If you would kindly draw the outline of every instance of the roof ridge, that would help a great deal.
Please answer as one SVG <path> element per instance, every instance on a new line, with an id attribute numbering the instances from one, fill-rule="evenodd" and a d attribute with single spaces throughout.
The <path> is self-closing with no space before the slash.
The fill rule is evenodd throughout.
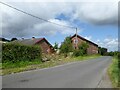
<path id="1" fill-rule="evenodd" d="M 97 44 L 81 36 L 77 34 L 78 37 L 87 41 L 88 42 L 89 42 L 97 46 L 99 46 Z M 70 38 L 72 38 L 77 35 L 75 34 Z"/>

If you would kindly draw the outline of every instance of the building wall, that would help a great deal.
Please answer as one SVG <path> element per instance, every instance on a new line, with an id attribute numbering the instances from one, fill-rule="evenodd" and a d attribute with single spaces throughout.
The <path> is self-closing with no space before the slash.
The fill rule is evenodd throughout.
<path id="1" fill-rule="evenodd" d="M 47 43 L 45 42 L 47 41 L 42 40 L 44 41 L 42 41 L 39 43 L 38 43 L 40 46 L 43 54 L 44 53 L 53 53 L 54 51 L 54 49 Z"/>
<path id="2" fill-rule="evenodd" d="M 90 54 L 97 54 L 98 52 L 98 47 L 90 43 L 89 44 L 89 48 L 87 49 L 87 53 Z"/>
<path id="3" fill-rule="evenodd" d="M 97 54 L 98 52 L 98 47 L 93 44 L 88 42 L 86 43 L 88 43 L 89 47 L 87 50 L 87 54 Z M 76 41 L 76 37 L 73 37 L 72 40 L 73 47 L 74 49 L 78 49 L 78 45 L 79 45 L 84 42 L 86 42 L 86 41 L 83 40 L 77 37 L 77 40 L 78 40 L 77 43 L 78 43 L 76 47 L 75 39 Z"/>
<path id="4" fill-rule="evenodd" d="M 75 41 L 76 41 L 76 37 L 73 37 L 72 40 L 72 44 L 74 49 L 78 49 L 78 44 L 79 46 L 82 42 L 86 42 L 82 40 L 83 39 L 77 38 L 77 41 L 78 39 L 77 44 L 78 42 L 77 47 Z"/>

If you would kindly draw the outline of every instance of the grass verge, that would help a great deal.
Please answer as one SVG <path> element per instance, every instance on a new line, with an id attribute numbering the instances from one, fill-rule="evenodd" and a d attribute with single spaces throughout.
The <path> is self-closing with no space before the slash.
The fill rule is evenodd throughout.
<path id="1" fill-rule="evenodd" d="M 40 60 L 37 60 L 33 62 L 29 62 L 27 61 L 23 62 L 11 63 L 12 62 L 4 63 L 2 65 L 2 71 L 1 75 L 5 75 L 15 73 L 26 71 L 31 70 L 45 68 L 47 68 L 55 66 L 60 65 L 71 62 L 78 61 L 89 60 L 87 59 L 91 60 L 91 59 L 100 57 L 100 55 L 96 55 L 84 56 L 74 57 L 70 57 L 64 58 L 64 56 L 60 55 L 54 55 L 56 56 L 52 56 L 51 60 L 46 62 L 40 62 Z"/>
<path id="2" fill-rule="evenodd" d="M 0 63 L 0 69 L 2 69 L 2 63 Z"/>
<path id="3" fill-rule="evenodd" d="M 113 87 L 118 88 L 120 88 L 120 71 L 118 67 L 118 58 L 117 57 L 113 57 L 112 63 L 109 68 L 108 71 L 108 73 L 112 82 Z"/>
<path id="4" fill-rule="evenodd" d="M 0 75 L 2 75 L 2 63 L 0 63 Z"/>

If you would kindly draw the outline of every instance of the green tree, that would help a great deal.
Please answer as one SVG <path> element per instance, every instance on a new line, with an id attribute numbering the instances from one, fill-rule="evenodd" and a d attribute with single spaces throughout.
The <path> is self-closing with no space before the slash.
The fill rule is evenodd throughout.
<path id="1" fill-rule="evenodd" d="M 98 50 L 99 54 L 104 55 L 108 54 L 107 53 L 107 48 L 99 47 L 98 46 Z M 113 52 L 109 53 L 112 54 L 112 53 Z"/>
<path id="2" fill-rule="evenodd" d="M 12 38 L 11 41 L 18 40 L 17 38 Z"/>
<path id="3" fill-rule="evenodd" d="M 75 49 L 73 53 L 73 56 L 82 56 L 86 54 L 87 54 L 87 48 L 90 46 L 86 43 L 85 42 L 81 43 L 78 47 L 78 49 Z"/>
<path id="4" fill-rule="evenodd" d="M 60 52 L 66 54 L 72 51 L 73 51 L 72 41 L 71 40 L 71 36 L 67 36 L 69 37 L 66 37 L 60 48 Z"/>
<path id="5" fill-rule="evenodd" d="M 80 53 L 81 51 L 83 55 L 86 54 L 87 54 L 87 48 L 90 46 L 86 43 L 84 42 L 80 45 L 79 46 Z"/>
<path id="6" fill-rule="evenodd" d="M 58 49 L 58 43 L 55 42 L 54 47 L 54 49 Z"/>

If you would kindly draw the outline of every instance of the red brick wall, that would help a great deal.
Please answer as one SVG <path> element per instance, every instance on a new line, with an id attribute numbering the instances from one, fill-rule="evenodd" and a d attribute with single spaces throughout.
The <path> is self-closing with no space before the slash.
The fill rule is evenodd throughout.
<path id="1" fill-rule="evenodd" d="M 54 51 L 51 46 L 47 43 L 45 42 L 47 41 L 42 40 L 44 41 L 42 41 L 39 43 L 38 43 L 40 46 L 43 53 L 53 53 Z"/>
<path id="2" fill-rule="evenodd" d="M 98 52 L 98 47 L 90 43 L 89 44 L 89 48 L 87 49 L 87 53 L 90 54 L 97 54 Z"/>
<path id="3" fill-rule="evenodd" d="M 88 43 L 89 44 L 89 48 L 87 50 L 87 54 L 97 54 L 98 52 L 98 47 L 91 43 L 87 42 Z M 75 37 L 73 37 L 72 40 L 73 47 L 75 50 L 75 47 L 78 49 L 78 44 L 79 46 L 82 42 L 86 42 L 86 41 L 83 40 L 77 37 L 78 42 L 77 47 L 76 47 L 76 43 L 75 45 L 74 40 L 77 38 Z"/>
<path id="4" fill-rule="evenodd" d="M 72 40 L 73 48 L 75 48 L 75 46 L 78 50 L 78 44 L 79 46 L 82 42 L 86 42 L 82 40 L 83 39 L 77 38 L 78 41 L 77 48 L 75 43 L 74 40 L 76 40 L 76 37 L 73 37 Z"/>

